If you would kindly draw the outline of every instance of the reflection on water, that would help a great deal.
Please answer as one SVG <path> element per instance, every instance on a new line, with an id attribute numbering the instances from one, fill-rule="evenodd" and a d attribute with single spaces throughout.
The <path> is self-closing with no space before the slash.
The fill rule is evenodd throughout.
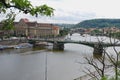
<path id="1" fill-rule="evenodd" d="M 51 48 L 43 49 L 42 50 L 37 48 L 31 49 L 33 48 L 25 49 L 11 49 L 3 51 L 0 51 L 0 80 L 45 80 L 45 66 L 47 66 L 47 73 L 48 80 L 72 80 L 81 76 L 85 74 L 83 71 L 84 70 L 86 66 L 92 68 L 87 64 L 79 64 L 85 62 L 85 57 L 91 57 L 93 56 L 92 51 L 93 53 L 93 48 L 84 45 L 78 44 L 72 44 L 69 43 L 65 44 L 65 48 L 64 51 L 52 51 Z M 71 36 L 72 39 L 78 38 L 80 39 L 84 39 L 79 36 L 81 35 L 76 35 L 78 34 Z M 47 55 L 47 65 L 45 63 L 46 53 Z M 107 50 L 112 52 L 111 50 L 113 49 L 109 48 Z"/>

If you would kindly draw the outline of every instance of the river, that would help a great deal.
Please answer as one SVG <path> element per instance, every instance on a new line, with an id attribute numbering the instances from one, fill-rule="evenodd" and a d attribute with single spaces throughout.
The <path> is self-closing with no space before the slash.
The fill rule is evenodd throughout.
<path id="1" fill-rule="evenodd" d="M 87 66 L 91 67 L 87 64 L 81 64 L 85 62 L 85 58 L 83 57 L 91 57 L 93 56 L 92 51 L 93 53 L 93 48 L 83 45 L 77 44 L 73 44 L 67 43 L 66 45 L 65 43 L 65 47 L 64 51 L 55 51 L 49 50 L 52 48 L 47 49 L 37 50 L 31 49 L 33 48 L 27 49 L 11 49 L 3 51 L 0 51 L 0 80 L 45 80 L 46 74 L 47 76 L 47 80 L 74 80 L 74 79 L 79 77 L 85 75 L 84 71 L 83 71 L 86 66 Z M 93 37 L 89 36 L 83 37 L 78 34 L 74 34 L 71 36 L 68 35 L 67 37 L 69 37 L 73 40 L 93 41 L 97 40 L 96 39 L 96 37 L 92 36 Z M 107 49 L 109 51 L 107 52 L 112 52 L 112 54 L 114 53 L 111 47 Z M 120 48 L 120 47 L 117 47 L 118 51 Z M 108 38 L 104 39 L 107 40 L 107 39 Z"/>

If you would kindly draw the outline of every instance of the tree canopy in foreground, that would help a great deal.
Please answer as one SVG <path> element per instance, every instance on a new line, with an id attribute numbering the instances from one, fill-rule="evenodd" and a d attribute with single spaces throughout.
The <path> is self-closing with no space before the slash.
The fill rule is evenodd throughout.
<path id="1" fill-rule="evenodd" d="M 46 5 L 46 4 L 38 6 L 33 6 L 29 0 L 0 0 L 0 13 L 6 13 L 9 8 L 10 10 L 10 14 L 9 12 L 6 16 L 6 19 L 2 21 L 4 25 L 6 28 L 3 29 L 13 29 L 13 22 L 15 19 L 16 13 L 15 15 L 15 10 L 12 9 L 15 9 L 19 10 L 19 12 L 24 12 L 22 13 L 33 15 L 31 16 L 36 16 L 37 18 L 38 15 L 47 16 L 52 16 L 54 13 L 54 9 Z"/>

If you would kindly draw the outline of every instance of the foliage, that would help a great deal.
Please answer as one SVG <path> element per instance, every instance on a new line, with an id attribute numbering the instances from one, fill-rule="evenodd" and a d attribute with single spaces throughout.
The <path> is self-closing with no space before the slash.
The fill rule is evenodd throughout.
<path id="1" fill-rule="evenodd" d="M 92 35 L 97 34 L 95 35 L 99 34 L 102 34 L 102 31 L 101 31 L 97 29 L 96 29 L 92 31 L 91 30 L 91 34 L 94 34 Z"/>
<path id="2" fill-rule="evenodd" d="M 14 29 L 14 25 L 13 27 L 14 23 L 13 22 L 15 19 L 16 14 L 13 13 L 15 12 L 10 12 L 12 13 L 7 14 L 6 18 L 8 19 L 2 21 L 3 25 L 2 30 L 10 30 Z"/>
<path id="3" fill-rule="evenodd" d="M 108 77 L 105 76 L 100 79 L 102 80 L 108 80 Z"/>
<path id="4" fill-rule="evenodd" d="M 69 30 L 70 29 L 62 29 L 64 30 L 60 30 L 59 36 L 63 36 L 68 34 Z"/>
<path id="5" fill-rule="evenodd" d="M 11 29 L 9 30 L 13 29 L 13 22 L 15 19 L 16 15 L 14 10 L 16 9 L 19 10 L 19 13 L 22 12 L 26 14 L 28 14 L 28 13 L 33 16 L 37 16 L 36 17 L 39 15 L 45 16 L 43 15 L 48 16 L 52 16 L 53 14 L 54 9 L 50 7 L 45 4 L 40 6 L 35 6 L 35 7 L 29 2 L 31 1 L 25 0 L 0 0 L 0 13 L 6 13 L 8 9 L 9 10 L 10 9 L 11 10 L 10 13 L 8 13 L 6 17 L 8 18 L 2 21 L 3 25 L 4 23 L 4 28 L 3 29 L 7 30 Z"/>
<path id="6" fill-rule="evenodd" d="M 23 11 L 23 13 L 27 14 L 28 13 L 29 13 L 34 16 L 34 15 L 38 16 L 40 14 L 41 15 L 52 16 L 53 14 L 54 9 L 50 7 L 49 7 L 46 5 L 45 4 L 40 6 L 35 6 L 35 7 L 29 2 L 31 1 L 25 0 L 1 0 L 0 3 L 0 12 L 4 12 L 5 13 L 7 9 L 12 8 L 18 9 L 20 12 Z"/>
<path id="7" fill-rule="evenodd" d="M 94 19 L 90 20 L 86 20 L 79 23 L 74 26 L 77 27 L 83 27 L 87 28 L 91 27 L 96 28 L 96 27 L 100 28 L 107 27 L 114 27 L 112 26 L 120 27 L 120 19 Z"/>

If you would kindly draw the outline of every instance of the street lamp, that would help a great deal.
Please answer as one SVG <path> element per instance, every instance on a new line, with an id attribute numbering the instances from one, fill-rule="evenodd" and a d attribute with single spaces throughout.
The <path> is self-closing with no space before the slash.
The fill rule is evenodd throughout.
<path id="1" fill-rule="evenodd" d="M 48 80 L 47 75 L 47 54 L 46 52 L 45 59 L 45 80 Z"/>

